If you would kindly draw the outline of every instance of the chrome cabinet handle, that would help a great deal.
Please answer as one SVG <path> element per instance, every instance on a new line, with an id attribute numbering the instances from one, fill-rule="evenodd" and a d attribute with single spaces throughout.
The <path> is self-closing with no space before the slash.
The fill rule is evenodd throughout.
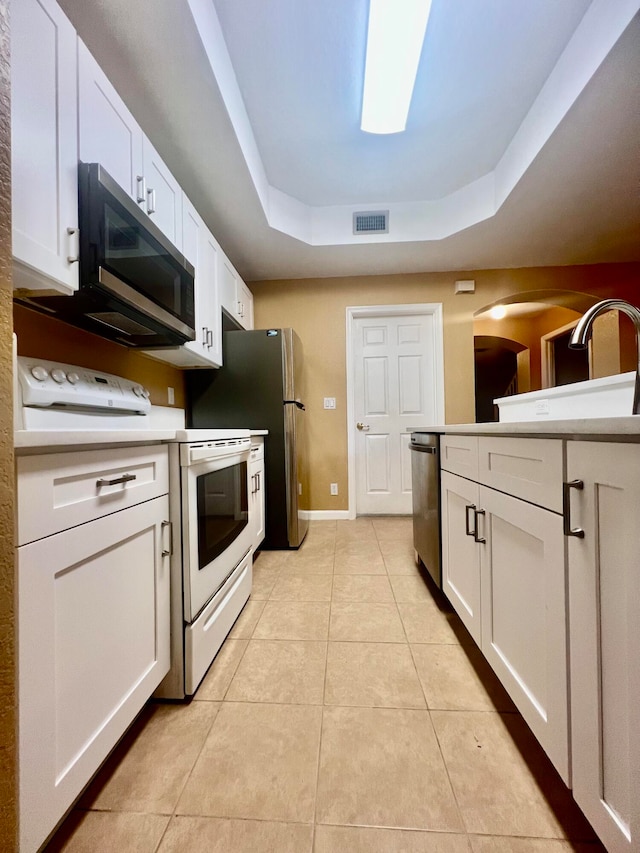
<path id="1" fill-rule="evenodd" d="M 257 475 L 255 474 L 251 476 L 252 486 L 251 493 L 252 495 L 256 494 L 257 490 Z"/>
<path id="2" fill-rule="evenodd" d="M 100 478 L 96 482 L 96 486 L 99 488 L 105 486 L 110 486 L 119 484 L 123 484 L 127 482 L 133 481 L 137 479 L 137 475 L 129 474 L 125 474 L 117 478 L 111 479 Z"/>
<path id="3" fill-rule="evenodd" d="M 572 529 L 571 522 L 571 508 L 570 499 L 571 489 L 583 490 L 584 486 L 584 482 L 580 479 L 576 479 L 568 482 L 563 482 L 563 534 L 568 537 L 584 538 L 585 534 L 584 529 L 577 527 Z"/>
<path id="4" fill-rule="evenodd" d="M 155 189 L 152 188 L 147 190 L 147 214 L 151 215 L 156 212 L 156 198 Z"/>
<path id="5" fill-rule="evenodd" d="M 165 520 L 161 522 L 161 529 L 163 530 L 168 527 L 169 531 L 169 549 L 162 550 L 161 555 L 163 557 L 169 556 L 173 554 L 173 529 L 172 524 L 169 520 Z"/>
<path id="6" fill-rule="evenodd" d="M 486 512 L 482 509 L 478 509 L 474 508 L 474 533 L 473 531 L 474 541 L 477 543 L 482 544 L 486 543 L 486 538 L 478 536 L 478 516 L 485 516 Z"/>
<path id="7" fill-rule="evenodd" d="M 142 175 L 138 175 L 136 179 L 137 185 L 137 191 L 136 200 L 138 204 L 140 204 L 146 201 L 146 178 Z"/>
<path id="8" fill-rule="evenodd" d="M 209 349 L 212 348 L 213 344 L 213 332 L 211 329 L 207 329 L 207 346 Z"/>
<path id="9" fill-rule="evenodd" d="M 209 346 L 208 345 L 208 329 L 205 325 L 202 328 L 202 343 L 203 347 Z"/>
<path id="10" fill-rule="evenodd" d="M 261 475 L 259 471 L 258 473 L 256 473 L 257 486 L 256 490 L 258 493 L 261 489 Z"/>
<path id="11" fill-rule="evenodd" d="M 469 518 L 469 511 L 474 511 L 474 521 L 475 519 L 475 514 L 476 506 L 472 504 L 465 506 L 465 532 L 467 536 L 473 536 L 475 539 L 475 529 L 471 529 Z"/>
<path id="12" fill-rule="evenodd" d="M 69 237 L 69 253 L 67 257 L 67 262 L 70 264 L 75 263 L 79 261 L 79 228 L 68 227 L 66 230 Z M 74 236 L 77 240 L 73 240 Z M 72 249 L 72 243 L 74 244 Z"/>
<path id="13" fill-rule="evenodd" d="M 356 425 L 358 430 L 361 431 L 369 431 L 370 427 L 368 424 L 363 424 L 365 423 L 358 422 Z"/>

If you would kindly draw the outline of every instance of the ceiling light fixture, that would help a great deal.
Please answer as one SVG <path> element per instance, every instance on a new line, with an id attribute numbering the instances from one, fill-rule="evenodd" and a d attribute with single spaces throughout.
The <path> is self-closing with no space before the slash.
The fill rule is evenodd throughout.
<path id="1" fill-rule="evenodd" d="M 496 305 L 489 310 L 489 314 L 492 319 L 496 320 L 500 320 L 505 318 L 507 313 L 507 308 L 503 305 Z"/>
<path id="2" fill-rule="evenodd" d="M 370 133 L 385 134 L 402 132 L 405 128 L 432 0 L 370 0 L 361 125 L 362 130 Z"/>

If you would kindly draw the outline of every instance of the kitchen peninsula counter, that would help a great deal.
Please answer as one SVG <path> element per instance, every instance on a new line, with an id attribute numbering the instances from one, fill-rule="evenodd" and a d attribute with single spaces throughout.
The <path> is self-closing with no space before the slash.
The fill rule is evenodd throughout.
<path id="1" fill-rule="evenodd" d="M 410 428 L 407 432 L 424 432 L 455 435 L 512 436 L 539 438 L 559 438 L 571 440 L 590 440 L 632 442 L 640 442 L 640 416 L 626 416 L 628 417 L 590 418 L 512 422 L 456 424 L 450 424 Z"/>

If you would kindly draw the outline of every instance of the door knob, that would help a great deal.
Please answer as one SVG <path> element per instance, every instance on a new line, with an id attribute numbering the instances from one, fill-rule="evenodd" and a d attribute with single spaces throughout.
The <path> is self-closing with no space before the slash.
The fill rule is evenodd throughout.
<path id="1" fill-rule="evenodd" d="M 358 430 L 363 431 L 369 431 L 370 428 L 368 424 L 363 424 L 365 423 L 358 422 L 356 426 Z"/>

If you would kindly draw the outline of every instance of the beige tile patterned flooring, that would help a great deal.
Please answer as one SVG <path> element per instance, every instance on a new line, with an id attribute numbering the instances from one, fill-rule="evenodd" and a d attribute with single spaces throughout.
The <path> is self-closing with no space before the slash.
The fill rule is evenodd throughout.
<path id="1" fill-rule="evenodd" d="M 355 521 L 314 522 L 299 552 L 264 552 L 256 558 L 252 596 L 190 704 L 149 703 L 46 849 L 83 853 L 340 853 L 597 853 L 603 849 L 527 727 L 444 598 L 414 565 L 410 518 L 362 518 Z"/>

